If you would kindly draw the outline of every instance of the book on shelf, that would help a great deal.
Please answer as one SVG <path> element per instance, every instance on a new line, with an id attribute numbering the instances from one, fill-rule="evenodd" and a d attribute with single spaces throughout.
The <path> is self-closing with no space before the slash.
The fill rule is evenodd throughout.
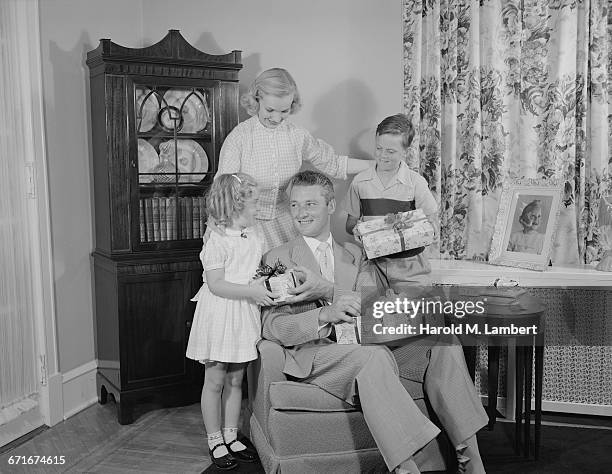
<path id="1" fill-rule="evenodd" d="M 192 238 L 200 238 L 200 205 L 198 197 L 191 197 L 193 210 L 192 217 L 192 223 L 193 231 Z"/>
<path id="2" fill-rule="evenodd" d="M 190 196 L 182 198 L 185 204 L 185 213 L 183 217 L 186 227 L 186 233 L 181 237 L 185 239 L 189 239 L 193 238 L 193 209 L 192 200 Z"/>
<path id="3" fill-rule="evenodd" d="M 173 196 L 168 198 L 166 215 L 167 231 L 168 240 L 176 240 L 177 235 L 176 220 L 176 197 Z"/>
<path id="4" fill-rule="evenodd" d="M 167 231 L 167 220 L 166 216 L 167 208 L 167 198 L 159 198 L 159 214 L 160 236 L 160 241 L 164 241 L 168 240 Z"/>
<path id="5" fill-rule="evenodd" d="M 187 231 L 185 217 L 186 211 L 184 198 L 179 196 L 178 201 L 178 207 L 177 211 L 178 215 L 178 224 L 180 227 L 180 233 L 176 238 L 184 239 Z"/>
<path id="6" fill-rule="evenodd" d="M 150 242 L 154 240 L 153 225 L 153 215 L 152 202 L 151 198 L 147 198 L 143 201 L 145 201 L 145 215 L 146 233 L 147 241 Z"/>
<path id="7" fill-rule="evenodd" d="M 139 217 L 140 237 L 140 241 L 142 242 L 146 242 L 146 229 L 145 214 L 144 201 L 140 198 L 139 205 Z"/>
<path id="8" fill-rule="evenodd" d="M 198 198 L 200 210 L 200 227 L 199 225 L 200 232 L 199 237 L 202 237 L 204 235 L 206 228 L 206 217 L 205 197 L 203 196 L 199 196 Z"/>
<path id="9" fill-rule="evenodd" d="M 160 202 L 159 204 L 160 199 L 156 197 L 151 198 L 152 202 L 152 211 L 153 223 L 152 221 L 153 227 L 153 241 L 160 241 Z"/>

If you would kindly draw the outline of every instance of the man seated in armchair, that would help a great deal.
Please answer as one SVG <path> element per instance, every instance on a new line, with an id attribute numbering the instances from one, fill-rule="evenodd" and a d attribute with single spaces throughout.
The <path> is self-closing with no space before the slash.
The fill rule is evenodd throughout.
<path id="1" fill-rule="evenodd" d="M 352 316 L 358 316 L 361 310 L 361 295 L 357 290 L 357 280 L 368 277 L 364 274 L 358 274 L 361 252 L 352 253 L 333 240 L 330 231 L 330 220 L 336 206 L 332 182 L 324 175 L 314 171 L 302 171 L 291 179 L 287 189 L 293 221 L 301 236 L 268 252 L 264 258 L 265 263 L 272 264 L 279 261 L 298 272 L 304 281 L 289 302 L 263 309 L 263 338 L 273 341 L 284 347 L 286 356 L 283 372 L 295 380 L 315 385 L 350 404 L 356 404 L 356 396 L 369 429 L 389 470 L 404 473 L 419 473 L 413 455 L 441 432 L 419 409 L 400 381 L 400 376 L 422 383 L 427 397 L 442 426 L 456 449 L 460 470 L 464 472 L 485 473 L 477 445 L 476 434 L 487 422 L 487 417 L 468 373 L 460 344 L 410 344 L 391 350 L 384 346 L 341 345 L 335 343 L 332 323 L 353 321 Z M 425 370 L 413 370 L 414 359 L 426 357 Z"/>

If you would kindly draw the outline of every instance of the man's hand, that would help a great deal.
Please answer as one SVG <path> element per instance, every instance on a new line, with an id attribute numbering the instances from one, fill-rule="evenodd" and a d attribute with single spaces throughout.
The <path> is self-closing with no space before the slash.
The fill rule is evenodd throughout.
<path id="1" fill-rule="evenodd" d="M 351 323 L 355 322 L 352 316 L 359 316 L 361 309 L 361 301 L 359 296 L 355 294 L 344 294 L 337 298 L 331 305 L 325 306 L 321 309 L 319 316 L 319 322 L 321 325 L 329 323 L 347 322 Z"/>
<path id="2" fill-rule="evenodd" d="M 288 294 L 293 295 L 287 299 L 286 303 L 293 303 L 305 301 L 311 301 L 321 299 L 332 300 L 334 292 L 333 283 L 325 279 L 311 270 L 302 266 L 298 266 L 293 269 L 298 278 L 302 283 L 295 288 L 288 288 Z"/>

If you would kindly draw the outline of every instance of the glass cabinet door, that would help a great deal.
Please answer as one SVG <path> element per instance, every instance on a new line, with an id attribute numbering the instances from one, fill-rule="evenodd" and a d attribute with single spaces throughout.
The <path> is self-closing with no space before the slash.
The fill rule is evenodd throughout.
<path id="1" fill-rule="evenodd" d="M 216 169 L 214 143 L 214 86 L 173 86 L 150 84 L 134 84 L 134 123 L 137 139 L 137 162 L 139 217 L 139 244 L 198 239 L 204 234 L 206 220 L 204 194 L 212 181 Z"/>

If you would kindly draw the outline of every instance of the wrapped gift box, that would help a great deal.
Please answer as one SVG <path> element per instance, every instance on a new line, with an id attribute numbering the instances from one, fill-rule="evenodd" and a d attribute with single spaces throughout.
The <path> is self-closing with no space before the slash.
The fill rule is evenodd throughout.
<path id="1" fill-rule="evenodd" d="M 429 245 L 434 242 L 434 228 L 427 219 L 422 209 L 394 214 L 358 223 L 356 227 L 357 232 L 361 239 L 367 257 L 371 259 Z"/>
<path id="2" fill-rule="evenodd" d="M 297 285 L 297 281 L 295 276 L 293 270 L 287 270 L 286 272 L 279 275 L 269 277 L 265 280 L 265 284 L 269 291 L 280 294 L 279 296 L 273 300 L 278 303 L 286 301 L 290 295 L 287 290 L 290 288 L 295 288 Z"/>
<path id="3" fill-rule="evenodd" d="M 290 295 L 287 290 L 297 286 L 298 280 L 292 269 L 288 269 L 279 259 L 275 262 L 270 264 L 260 264 L 253 278 L 254 280 L 262 278 L 267 289 L 280 295 L 273 300 L 276 302 L 285 302 Z"/>

